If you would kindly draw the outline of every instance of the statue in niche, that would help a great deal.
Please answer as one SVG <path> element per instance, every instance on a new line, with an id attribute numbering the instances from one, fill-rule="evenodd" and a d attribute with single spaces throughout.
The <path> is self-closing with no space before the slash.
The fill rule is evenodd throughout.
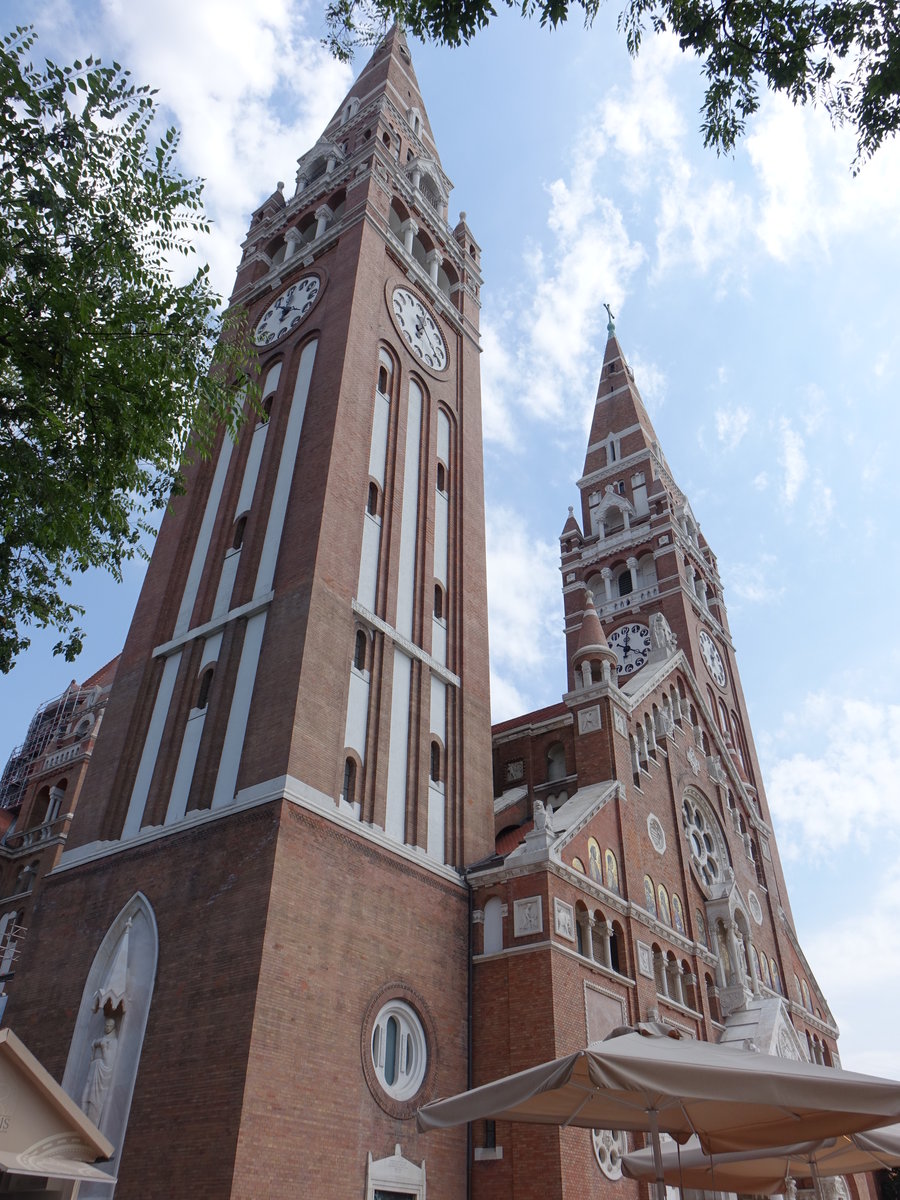
<path id="1" fill-rule="evenodd" d="M 116 1022 L 112 1016 L 106 1015 L 104 1022 L 104 1031 L 102 1036 L 94 1040 L 91 1045 L 92 1054 L 81 1099 L 81 1107 L 85 1114 L 95 1125 L 99 1125 L 112 1080 L 118 1049 L 118 1036 Z"/>

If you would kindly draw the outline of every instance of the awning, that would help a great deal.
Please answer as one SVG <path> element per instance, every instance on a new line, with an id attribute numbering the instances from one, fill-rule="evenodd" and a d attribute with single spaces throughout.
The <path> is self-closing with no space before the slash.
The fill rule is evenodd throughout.
<path id="1" fill-rule="evenodd" d="M 92 1165 L 98 1160 L 110 1159 L 114 1151 L 113 1145 L 96 1127 L 11 1030 L 0 1031 L 0 1169 L 9 1173 L 65 1180 L 91 1179 L 112 1182 L 115 1176 Z"/>

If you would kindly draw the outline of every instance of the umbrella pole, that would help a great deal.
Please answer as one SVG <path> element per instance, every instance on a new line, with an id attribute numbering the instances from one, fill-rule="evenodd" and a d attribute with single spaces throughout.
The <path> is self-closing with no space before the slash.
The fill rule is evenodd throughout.
<path id="1" fill-rule="evenodd" d="M 814 1193 L 818 1200 L 823 1200 L 821 1183 L 817 1167 L 815 1160 L 811 1156 L 810 1161 L 810 1165 L 814 1188 Z"/>
<path id="2" fill-rule="evenodd" d="M 657 1200 L 666 1200 L 666 1188 L 663 1169 L 658 1118 L 658 1110 L 650 1108 L 647 1112 L 650 1124 L 650 1134 L 656 1180 L 656 1186 Z"/>

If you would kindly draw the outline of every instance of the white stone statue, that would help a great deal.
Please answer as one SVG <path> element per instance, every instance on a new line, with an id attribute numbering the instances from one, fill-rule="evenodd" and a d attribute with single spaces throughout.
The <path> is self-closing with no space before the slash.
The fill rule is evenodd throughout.
<path id="1" fill-rule="evenodd" d="M 664 650 L 667 654 L 674 654 L 677 648 L 677 639 L 663 613 L 658 612 L 651 615 L 650 620 L 650 632 L 653 648 Z"/>
<path id="2" fill-rule="evenodd" d="M 552 808 L 548 809 L 541 799 L 535 798 L 533 805 L 534 830 L 539 831 L 554 832 L 552 814 Z"/>
<path id="3" fill-rule="evenodd" d="M 81 1099 L 81 1107 L 85 1114 L 95 1125 L 99 1124 L 112 1080 L 118 1048 L 116 1021 L 111 1017 L 106 1017 L 104 1024 L 104 1034 L 92 1042 L 92 1055 Z"/>

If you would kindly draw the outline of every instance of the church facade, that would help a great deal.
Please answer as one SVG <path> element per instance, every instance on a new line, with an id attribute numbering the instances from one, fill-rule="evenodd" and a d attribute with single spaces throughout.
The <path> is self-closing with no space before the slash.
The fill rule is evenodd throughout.
<path id="1" fill-rule="evenodd" d="M 224 437 L 165 516 L 64 845 L 35 890 L 6 1009 L 9 1024 L 118 1147 L 106 1182 L 82 1183 L 81 1197 L 355 1196 L 388 1200 L 639 1194 L 621 1175 L 622 1133 L 492 1125 L 420 1135 L 413 1119 L 420 1104 L 570 1051 L 621 1025 L 654 1018 L 698 1039 L 752 1042 L 759 1050 L 837 1064 L 836 1026 L 797 942 L 738 674 L 715 559 L 665 459 L 611 321 L 582 479 L 559 543 L 569 689 L 558 704 L 490 729 L 479 359 L 480 249 L 464 217 L 448 225 L 449 179 L 443 170 L 403 34 L 393 29 L 379 45 L 318 142 L 300 161 L 292 196 L 280 185 L 252 216 L 232 299 L 248 309 L 260 358 L 262 401 L 234 443 Z"/>

